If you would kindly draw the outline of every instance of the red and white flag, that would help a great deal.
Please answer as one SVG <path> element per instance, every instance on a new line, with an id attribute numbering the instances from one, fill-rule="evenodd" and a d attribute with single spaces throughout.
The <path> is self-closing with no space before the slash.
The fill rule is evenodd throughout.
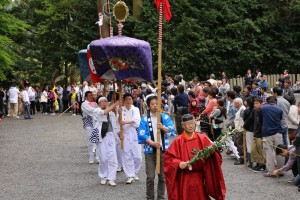
<path id="1" fill-rule="evenodd" d="M 88 48 L 87 50 L 87 55 L 89 70 L 92 83 L 93 82 L 101 82 L 101 80 L 98 75 L 94 66 L 92 58 L 91 52 Z"/>

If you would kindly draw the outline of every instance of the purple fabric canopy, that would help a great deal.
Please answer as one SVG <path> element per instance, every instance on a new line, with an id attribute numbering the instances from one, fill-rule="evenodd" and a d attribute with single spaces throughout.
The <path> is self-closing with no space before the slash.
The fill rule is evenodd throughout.
<path id="1" fill-rule="evenodd" d="M 90 48 L 95 68 L 99 77 L 109 80 L 115 79 L 116 80 L 135 80 L 140 81 L 145 80 L 150 82 L 154 81 L 153 80 L 152 55 L 151 48 L 149 43 L 145 41 L 123 36 L 115 36 L 93 41 L 90 43 Z"/>

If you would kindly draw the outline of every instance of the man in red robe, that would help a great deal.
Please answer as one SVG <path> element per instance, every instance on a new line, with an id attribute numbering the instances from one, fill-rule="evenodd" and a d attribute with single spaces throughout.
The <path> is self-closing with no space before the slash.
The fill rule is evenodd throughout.
<path id="1" fill-rule="evenodd" d="M 207 136 L 203 134 L 199 134 L 195 132 L 195 123 L 194 118 L 191 114 L 187 114 L 182 117 L 182 125 L 184 129 L 183 133 L 175 139 L 167 151 L 164 155 L 164 170 L 169 200 L 208 200 L 212 197 L 217 200 L 225 200 L 225 194 L 226 192 L 225 183 L 221 167 L 222 161 L 222 157 L 218 151 L 213 152 L 211 156 L 203 161 L 201 160 L 197 161 L 194 165 L 190 166 L 188 161 L 194 156 L 193 152 L 211 145 L 212 143 Z"/>

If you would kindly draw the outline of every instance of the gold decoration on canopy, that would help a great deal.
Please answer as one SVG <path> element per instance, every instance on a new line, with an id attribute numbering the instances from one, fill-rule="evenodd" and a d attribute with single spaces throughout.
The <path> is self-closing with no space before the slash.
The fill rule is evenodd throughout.
<path id="1" fill-rule="evenodd" d="M 129 10 L 126 4 L 122 1 L 119 1 L 114 5 L 113 10 L 113 14 L 117 21 L 121 22 L 125 22 L 125 21 L 127 18 L 129 14 Z"/>

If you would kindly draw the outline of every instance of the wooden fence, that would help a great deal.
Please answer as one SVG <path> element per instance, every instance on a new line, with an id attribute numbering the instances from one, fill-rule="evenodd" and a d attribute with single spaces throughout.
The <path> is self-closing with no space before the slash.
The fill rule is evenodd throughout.
<path id="1" fill-rule="evenodd" d="M 275 74 L 277 75 L 267 75 L 267 80 L 269 84 L 269 89 L 275 87 L 275 85 L 278 80 L 281 76 L 280 74 Z M 242 77 L 238 77 L 240 78 L 236 78 L 228 79 L 228 83 L 230 84 L 231 88 L 235 85 L 238 85 L 242 87 L 243 89 L 244 83 L 244 78 Z M 292 82 L 292 87 L 298 79 L 299 81 L 300 79 L 300 74 L 289 74 L 291 82 Z"/>

